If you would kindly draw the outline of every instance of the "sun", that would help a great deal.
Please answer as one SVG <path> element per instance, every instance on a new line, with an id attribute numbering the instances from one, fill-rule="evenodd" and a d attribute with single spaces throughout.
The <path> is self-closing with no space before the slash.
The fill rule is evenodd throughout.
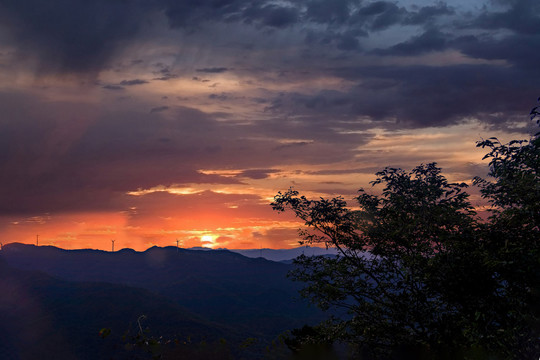
<path id="1" fill-rule="evenodd" d="M 202 236 L 201 237 L 201 242 L 202 242 L 204 246 L 212 247 L 215 245 L 214 240 L 215 242 L 215 237 L 211 235 L 204 235 Z"/>

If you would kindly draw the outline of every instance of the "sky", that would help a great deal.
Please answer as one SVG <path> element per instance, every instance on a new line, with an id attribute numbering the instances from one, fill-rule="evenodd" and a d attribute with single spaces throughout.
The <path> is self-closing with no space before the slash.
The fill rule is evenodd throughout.
<path id="1" fill-rule="evenodd" d="M 437 162 L 449 180 L 470 183 L 473 176 L 487 174 L 484 151 L 474 146 L 479 140 L 495 136 L 504 141 L 529 137 L 537 129 L 527 116 L 540 94 L 540 3 L 536 0 L 377 1 L 365 0 L 49 0 L 0 0 L 0 242 L 36 243 L 67 248 L 110 249 L 113 238 L 116 249 L 130 247 L 140 251 L 152 246 L 197 246 L 239 248 L 289 248 L 297 245 L 299 222 L 290 214 L 275 213 L 269 204 L 277 193 L 292 187 L 310 198 L 342 196 L 351 201 L 361 187 L 377 193 L 369 184 L 376 172 L 388 166 L 410 169 L 422 163 Z M 472 204 L 482 207 L 477 189 L 470 188 Z"/>

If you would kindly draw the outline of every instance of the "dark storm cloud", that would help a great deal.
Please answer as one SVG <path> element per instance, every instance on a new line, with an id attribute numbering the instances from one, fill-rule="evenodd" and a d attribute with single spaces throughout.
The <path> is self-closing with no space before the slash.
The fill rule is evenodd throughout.
<path id="1" fill-rule="evenodd" d="M 540 2 L 533 0 L 512 0 L 500 3 L 509 7 L 506 11 L 494 12 L 485 12 L 478 17 L 473 23 L 472 25 L 485 29 L 507 29 L 515 31 L 519 33 L 534 35 L 540 33 Z"/>
<path id="2" fill-rule="evenodd" d="M 540 76 L 540 69 L 537 67 L 540 62 L 540 52 L 537 50 L 540 45 L 540 33 L 532 35 L 526 34 L 515 34 L 502 39 L 496 39 L 492 38 L 486 39 L 480 39 L 474 36 L 461 37 L 452 42 L 452 46 L 460 50 L 467 55 L 476 58 L 492 60 L 505 60 L 516 67 L 528 71 L 531 77 Z"/>
<path id="3" fill-rule="evenodd" d="M 378 171 L 380 171 L 380 167 L 365 167 L 363 168 L 346 169 L 330 170 L 307 171 L 305 171 L 301 172 L 303 173 L 311 175 L 331 175 L 354 174 L 372 174 Z"/>
<path id="4" fill-rule="evenodd" d="M 340 0 L 330 1 L 320 0 L 293 2 L 282 5 L 266 0 L 254 2 L 245 0 L 205 0 L 195 1 L 181 0 L 119 1 L 97 0 L 93 1 L 79 0 L 66 1 L 60 0 L 45 1 L 35 0 L 22 1 L 16 0 L 5 0 L 0 5 L 0 17 L 4 39 L 10 39 L 10 45 L 16 48 L 19 59 L 33 57 L 38 63 L 38 71 L 46 73 L 94 74 L 109 66 L 114 55 L 134 41 L 156 21 L 151 17 L 163 13 L 172 29 L 183 29 L 187 34 L 195 34 L 203 25 L 219 22 L 273 29 L 277 30 L 295 25 L 306 27 L 316 24 L 327 24 L 334 29 L 329 33 L 322 29 L 316 36 L 323 44 L 325 36 L 331 45 L 345 51 L 360 50 L 362 45 L 358 38 L 367 36 L 368 31 L 380 31 L 399 24 L 422 24 L 453 12 L 444 2 L 410 11 L 389 1 L 368 1 Z M 506 20 L 512 13 L 478 19 L 478 26 L 488 27 L 503 23 L 512 28 L 520 25 Z M 534 29 L 536 25 L 533 15 L 527 15 L 528 25 L 522 24 L 527 29 Z M 169 71 L 155 78 L 159 80 L 168 80 L 177 76 Z"/>
<path id="5" fill-rule="evenodd" d="M 336 39 L 337 40 L 336 45 L 338 49 L 348 51 L 356 50 L 360 50 L 361 48 L 360 42 L 358 38 L 360 36 L 365 36 L 361 31 L 347 31 L 349 32 L 342 33 L 337 36 Z"/>
<path id="6" fill-rule="evenodd" d="M 154 72 L 154 75 L 158 75 L 158 77 L 153 79 L 154 80 L 166 81 L 177 78 L 180 76 L 177 74 L 173 73 L 169 67 L 163 67 L 163 68 L 159 70 Z"/>
<path id="7" fill-rule="evenodd" d="M 489 124 L 503 127 L 505 122 L 529 108 L 531 99 L 537 88 L 534 81 L 527 73 L 502 67 L 483 65 L 461 65 L 457 66 L 447 66 L 442 68 L 423 66 L 404 67 L 397 69 L 393 68 L 371 69 L 370 73 L 378 73 L 377 77 L 392 79 L 398 83 L 387 95 L 392 101 L 387 101 L 381 96 L 366 95 L 365 101 L 354 103 L 354 110 L 363 113 L 367 113 L 376 118 L 392 117 L 406 126 L 444 126 L 462 121 L 470 117 L 477 117 Z M 506 114 L 500 118 L 489 115 L 496 113 Z M 366 89 L 356 89 L 363 94 Z"/>
<path id="8" fill-rule="evenodd" d="M 194 81 L 205 82 L 210 82 L 210 80 L 208 79 L 204 79 L 194 76 L 196 77 L 192 77 L 193 82 Z"/>
<path id="9" fill-rule="evenodd" d="M 0 18 L 8 34 L 19 51 L 19 56 L 37 55 L 39 59 L 39 70 L 45 72 L 66 72 L 70 73 L 99 71 L 102 67 L 106 65 L 111 55 L 121 42 L 131 38 L 140 30 L 141 22 L 148 8 L 143 2 L 138 2 L 128 7 L 125 2 L 102 0 L 89 1 L 83 0 L 59 1 L 50 1 L 30 0 L 26 1 L 12 0 L 4 0 L 0 5 Z"/>
<path id="10" fill-rule="evenodd" d="M 443 2 L 439 2 L 433 5 L 420 7 L 415 5 L 409 10 L 403 7 L 398 6 L 395 2 L 387 1 L 374 1 L 344 0 L 327 1 L 323 0 L 314 0 L 307 2 L 304 16 L 307 21 L 312 21 L 318 23 L 336 25 L 360 26 L 366 30 L 379 31 L 398 24 L 407 25 L 420 25 L 431 23 L 440 17 L 455 14 L 455 10 L 447 4 Z"/>
<path id="11" fill-rule="evenodd" d="M 163 0 L 166 14 L 172 27 L 183 28 L 191 28 L 207 21 L 217 21 L 215 20 L 231 21 L 238 20 L 239 15 L 244 7 L 244 1 L 240 0 L 207 0 L 189 1 Z"/>
<path id="12" fill-rule="evenodd" d="M 517 67 L 526 67 L 531 69 L 535 74 L 540 57 L 537 50 L 540 40 L 540 2 L 525 0 L 517 0 L 505 3 L 509 8 L 502 12 L 492 12 L 486 10 L 476 17 L 463 20 L 457 22 L 459 30 L 466 29 L 470 31 L 477 29 L 502 30 L 513 30 L 511 34 L 495 36 L 484 33 L 475 35 L 456 36 L 433 25 L 428 26 L 424 32 L 405 41 L 386 48 L 375 49 L 371 52 L 378 55 L 396 56 L 413 56 L 434 51 L 442 51 L 446 49 L 453 49 L 461 51 L 466 55 L 476 59 L 497 60 L 505 60 Z M 440 4 L 429 11 L 425 11 L 424 18 L 428 18 L 435 15 L 450 14 L 452 10 Z M 424 7 L 416 13 L 420 16 Z"/>
<path id="13" fill-rule="evenodd" d="M 225 101 L 230 99 L 230 98 L 227 94 L 223 93 L 219 94 L 211 94 L 207 97 L 210 99 L 215 100 Z"/>
<path id="14" fill-rule="evenodd" d="M 269 174 L 278 173 L 279 171 L 280 170 L 270 169 L 248 169 L 250 170 L 246 170 L 242 171 L 239 175 L 236 175 L 241 178 L 244 177 L 244 178 L 257 179 L 263 179 L 267 178 L 271 175 Z"/>
<path id="15" fill-rule="evenodd" d="M 184 29 L 192 33 L 202 23 L 214 21 L 233 21 L 251 23 L 272 27 L 283 27 L 296 21 L 298 10 L 294 8 L 284 8 L 263 2 L 250 2 L 242 0 L 207 0 L 195 1 L 158 0 L 144 1 L 74 0 L 70 1 L 54 0 L 50 1 L 30 0 L 26 1 L 6 0 L 0 4 L 0 18 L 5 37 L 11 40 L 11 45 L 17 47 L 19 57 L 24 58 L 34 56 L 39 62 L 39 71 L 47 73 L 95 73 L 107 66 L 113 55 L 130 41 L 135 39 L 145 25 L 149 24 L 151 15 L 164 11 L 171 27 Z"/>
<path id="16" fill-rule="evenodd" d="M 122 90 L 126 89 L 122 86 L 116 85 L 107 84 L 109 85 L 105 85 L 101 87 L 108 90 Z"/>
<path id="17" fill-rule="evenodd" d="M 295 7 L 291 6 L 286 7 L 277 5 L 269 1 L 257 1 L 257 2 L 242 0 L 212 0 L 186 1 L 164 0 L 166 10 L 166 14 L 172 27 L 190 29 L 198 26 L 202 23 L 212 21 L 235 22 L 243 22 L 249 24 L 262 25 L 270 27 L 281 28 L 295 23 L 299 18 L 300 13 L 298 8 L 299 4 Z"/>
<path id="18" fill-rule="evenodd" d="M 361 1 L 347 0 L 336 0 L 332 1 L 320 0 L 314 0 L 307 3 L 306 17 L 310 20 L 320 23 L 334 23 L 341 24 L 347 21 L 351 13 L 351 8 L 359 3 Z"/>
<path id="19" fill-rule="evenodd" d="M 441 51 L 447 48 L 447 42 L 448 35 L 443 33 L 436 29 L 431 29 L 418 36 L 415 36 L 408 40 L 385 49 L 377 49 L 372 52 L 377 55 L 410 56 L 419 55 L 424 53 L 436 51 Z"/>
<path id="20" fill-rule="evenodd" d="M 412 55 L 426 51 L 442 49 L 445 45 L 444 37 L 433 37 L 440 32 L 436 25 L 438 19 L 444 16 L 455 14 L 455 10 L 444 3 L 438 3 L 432 6 L 418 7 L 414 5 L 411 11 L 392 2 L 385 1 L 363 2 L 364 3 L 343 0 L 338 2 L 318 1 L 309 3 L 305 15 L 306 20 L 329 25 L 329 29 L 320 32 L 312 31 L 307 31 L 306 43 L 311 44 L 318 43 L 322 45 L 334 45 L 338 50 L 351 51 L 363 51 L 362 39 L 369 37 L 370 33 L 375 33 L 395 26 L 414 25 L 426 27 L 425 33 L 396 46 L 395 50 Z M 393 49 L 379 49 L 372 53 L 381 54 L 393 54 Z"/>
<path id="21" fill-rule="evenodd" d="M 299 10 L 292 7 L 284 7 L 271 4 L 265 4 L 255 3 L 243 12 L 245 22 L 250 23 L 259 23 L 270 27 L 281 28 L 291 25 L 297 22 L 299 18 Z"/>
<path id="22" fill-rule="evenodd" d="M 429 53 L 440 53 L 440 61 L 432 66 L 419 65 L 369 66 L 330 68 L 330 72 L 341 79 L 359 83 L 348 90 L 320 90 L 317 94 L 285 93 L 273 99 L 267 111 L 315 119 L 335 119 L 367 116 L 387 128 L 438 126 L 445 126 L 473 118 L 477 118 L 492 126 L 515 131 L 511 125 L 514 120 L 526 121 L 526 111 L 537 96 L 540 58 L 540 32 L 531 34 L 540 18 L 539 3 L 527 1 L 508 2 L 508 10 L 499 13 L 491 12 L 487 9 L 477 17 L 471 16 L 441 28 L 432 21 L 436 17 L 456 14 L 455 10 L 442 3 L 409 12 L 392 3 L 379 1 L 366 4 L 359 10 L 357 20 L 364 16 L 367 29 L 378 30 L 383 22 L 387 26 L 401 24 L 424 24 L 424 32 L 397 44 L 373 50 L 370 53 L 387 57 L 403 56 L 412 57 Z M 462 54 L 479 63 L 454 65 L 445 63 L 447 50 Z M 487 29 L 491 27 L 504 30 L 511 29 L 515 32 L 489 36 L 485 31 L 478 33 L 478 28 Z M 457 36 L 453 34 L 465 29 L 477 35 Z M 375 26 L 380 16 L 387 19 Z M 518 26 L 520 17 L 525 22 Z"/>
<path id="23" fill-rule="evenodd" d="M 374 31 L 380 31 L 388 28 L 394 25 L 399 24 L 404 20 L 407 14 L 407 10 L 402 7 L 398 7 L 395 3 L 384 1 L 375 1 L 364 6 L 359 9 L 357 14 L 354 16 L 353 21 L 366 25 L 369 30 Z"/>
<path id="24" fill-rule="evenodd" d="M 415 11 L 410 11 L 404 19 L 404 24 L 415 25 L 419 25 L 431 22 L 437 18 L 442 16 L 455 14 L 455 9 L 449 6 L 445 3 L 440 2 L 434 5 L 422 7 Z"/>
<path id="25" fill-rule="evenodd" d="M 280 150 L 293 148 L 304 147 L 308 146 L 312 144 L 310 141 L 298 141 L 296 142 L 283 144 L 275 147 L 271 150 L 275 151 L 279 151 Z"/>
<path id="26" fill-rule="evenodd" d="M 213 67 L 211 68 L 202 68 L 196 69 L 197 72 L 208 73 L 223 73 L 229 70 L 228 68 L 224 67 Z"/>
<path id="27" fill-rule="evenodd" d="M 179 77 L 177 74 L 173 74 L 169 73 L 162 76 L 155 78 L 153 78 L 153 80 L 166 81 L 173 79 L 175 79 Z"/>
<path id="28" fill-rule="evenodd" d="M 295 100 L 304 104 L 306 108 L 312 109 L 316 111 L 326 108 L 337 108 L 335 107 L 343 108 L 351 104 L 354 100 L 347 94 L 342 92 L 336 91 L 329 90 L 325 91 L 321 91 L 317 96 L 306 98 L 303 98 L 299 96 Z"/>
<path id="29" fill-rule="evenodd" d="M 165 111 L 169 109 L 169 107 L 167 106 L 158 106 L 160 107 L 155 107 L 150 110 L 150 113 L 156 113 Z"/>
<path id="30" fill-rule="evenodd" d="M 149 83 L 148 81 L 140 79 L 133 79 L 131 80 L 123 80 L 118 84 L 121 86 L 129 86 L 140 85 Z"/>
<path id="31" fill-rule="evenodd" d="M 351 81 L 359 81 L 358 85 L 347 91 L 323 90 L 314 95 L 295 93 L 284 94 L 274 99 L 273 104 L 268 110 L 277 113 L 285 113 L 291 116 L 302 116 L 306 121 L 326 129 L 339 127 L 339 119 L 352 119 L 358 116 L 367 116 L 386 128 L 409 127 L 444 126 L 457 123 L 471 117 L 476 117 L 494 126 L 505 127 L 504 123 L 513 117 L 525 114 L 537 92 L 537 78 L 529 72 L 520 69 L 501 66 L 479 65 L 456 65 L 443 67 L 421 66 L 380 66 L 337 68 L 332 70 L 335 75 Z M 361 124 L 350 123 L 345 126 L 350 130 L 361 129 Z M 502 116 L 489 115 L 494 113 L 506 114 Z"/>
<path id="32" fill-rule="evenodd" d="M 125 87 L 147 84 L 150 82 L 145 80 L 139 79 L 133 79 L 131 80 L 122 80 L 120 83 L 116 84 L 107 84 L 102 86 L 103 89 L 112 90 L 125 90 Z"/>
<path id="33" fill-rule="evenodd" d="M 102 0 L 90 1 L 83 0 L 63 1 L 59 0 L 47 1 L 31 0 L 27 1 L 5 0 L 0 5 L 0 18 L 5 36 L 17 50 L 18 57 L 34 57 L 39 63 L 38 71 L 52 73 L 96 73 L 109 66 L 113 56 L 132 41 L 136 41 L 138 36 L 152 24 L 152 15 L 164 14 L 171 28 L 184 30 L 188 34 L 194 34 L 204 25 L 218 22 L 275 29 L 275 31 L 294 25 L 301 25 L 316 43 L 345 51 L 362 51 L 362 39 L 370 33 L 387 29 L 393 26 L 430 24 L 435 26 L 437 19 L 443 16 L 455 14 L 454 10 L 442 2 L 429 6 L 407 9 L 396 3 L 388 1 L 320 0 L 293 2 L 281 5 L 266 0 L 254 2 L 243 0 L 212 0 L 190 1 L 185 0 L 115 1 Z M 485 28 L 502 27 L 532 33 L 537 30 L 538 19 L 533 10 L 527 14 L 525 10 L 529 4 L 532 10 L 539 7 L 530 1 L 516 1 L 510 11 L 499 13 L 488 13 L 470 21 L 467 25 Z M 156 80 L 168 80 L 177 76 L 163 68 L 163 73 L 157 75 Z M 198 69 L 204 72 L 218 72 L 230 70 L 224 67 Z M 330 27 L 324 30 L 311 25 L 326 24 Z"/>
<path id="34" fill-rule="evenodd" d="M 364 6 L 358 11 L 358 15 L 363 16 L 368 16 L 379 15 L 387 13 L 392 13 L 399 12 L 397 7 L 394 3 L 385 1 L 374 1 Z"/>

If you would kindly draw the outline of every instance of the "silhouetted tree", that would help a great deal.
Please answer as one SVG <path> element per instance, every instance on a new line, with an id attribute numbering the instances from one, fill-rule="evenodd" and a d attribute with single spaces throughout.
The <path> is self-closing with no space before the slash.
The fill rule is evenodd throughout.
<path id="1" fill-rule="evenodd" d="M 479 142 L 477 146 L 490 149 L 483 159 L 490 159 L 488 175 L 492 181 L 476 177 L 473 182 L 480 187 L 482 195 L 492 205 L 490 219 L 484 230 L 484 261 L 497 284 L 490 306 L 486 306 L 481 313 L 484 319 L 489 319 L 497 325 L 489 335 L 493 341 L 502 345 L 508 358 L 538 358 L 540 354 L 540 176 L 540 133 L 537 133 L 528 140 L 515 140 L 503 145 L 498 139 L 493 138 Z M 538 106 L 531 110 L 531 120 L 537 119 L 540 115 Z M 536 123 L 540 125 L 540 118 Z"/>
<path id="2" fill-rule="evenodd" d="M 464 189 L 467 185 L 448 182 L 435 163 L 418 166 L 410 172 L 388 167 L 378 173 L 373 185 L 383 185 L 382 195 L 368 195 L 362 188 L 357 199 L 360 210 L 352 210 L 342 198 L 311 200 L 292 190 L 277 195 L 272 205 L 276 211 L 292 210 L 305 223 L 306 229 L 301 231 L 302 242 L 321 243 L 338 248 L 340 254 L 337 258 L 300 256 L 296 261 L 297 268 L 289 275 L 295 280 L 306 282 L 302 294 L 324 309 L 343 308 L 349 313 L 347 317 L 331 318 L 317 328 L 318 342 L 343 341 L 355 346 L 357 352 L 376 357 L 478 358 L 537 358 L 540 353 L 538 305 L 539 263 L 540 141 L 537 133 L 530 141 L 520 140 L 504 145 L 494 139 L 479 142 L 478 146 L 489 148 L 491 182 L 477 177 L 474 182 L 481 187 L 482 195 L 493 205 L 493 213 L 487 222 L 479 221 Z M 536 107 L 530 115 L 538 116 Z"/>

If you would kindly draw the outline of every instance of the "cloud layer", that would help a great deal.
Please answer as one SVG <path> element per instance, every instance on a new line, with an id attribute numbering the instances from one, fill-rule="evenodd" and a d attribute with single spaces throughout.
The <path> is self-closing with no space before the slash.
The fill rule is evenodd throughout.
<path id="1" fill-rule="evenodd" d="M 20 239 L 44 224 L 25 220 L 38 217 L 50 225 L 50 239 L 69 239 L 64 246 L 80 246 L 81 230 L 67 231 L 66 219 L 112 214 L 108 230 L 125 233 L 125 239 L 140 238 L 146 244 L 180 234 L 189 240 L 209 231 L 232 246 L 251 244 L 267 239 L 268 245 L 291 242 L 291 225 L 280 223 L 267 204 L 271 195 L 292 185 L 312 195 L 354 194 L 356 189 L 366 185 L 371 173 L 387 165 L 410 167 L 420 162 L 437 161 L 451 169 L 450 176 L 465 181 L 478 173 L 481 155 L 474 148 L 474 141 L 483 136 L 521 137 L 534 131 L 526 116 L 538 96 L 540 28 L 540 3 L 534 0 L 490 1 L 390 1 L 346 0 L 259 1 L 231 0 L 70 1 L 6 0 L 0 4 L 0 156 L 2 187 L 0 191 L 0 232 Z M 183 221 L 191 215 L 178 207 L 192 208 L 197 201 L 206 206 L 193 212 L 192 226 Z M 205 211 L 217 226 L 203 220 Z M 280 243 L 275 234 L 289 233 Z M 96 221 L 90 228 L 106 226 Z M 163 209 L 154 205 L 158 197 Z"/>

